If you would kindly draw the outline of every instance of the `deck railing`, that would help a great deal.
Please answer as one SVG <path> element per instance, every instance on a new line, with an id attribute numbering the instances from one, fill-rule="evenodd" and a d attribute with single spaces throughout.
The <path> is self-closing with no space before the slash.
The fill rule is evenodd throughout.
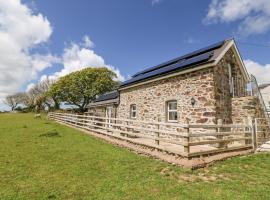
<path id="1" fill-rule="evenodd" d="M 256 142 L 255 129 L 253 124 L 237 124 L 239 125 L 227 124 L 208 125 L 200 124 L 191 124 L 187 123 L 185 124 L 143 121 L 117 118 L 110 118 L 76 114 L 60 113 L 54 113 L 52 112 L 48 114 L 49 118 L 57 121 L 63 123 L 79 128 L 98 133 L 123 140 L 157 149 L 190 158 L 195 157 L 220 153 L 250 149 L 256 149 Z"/>
<path id="2" fill-rule="evenodd" d="M 255 76 L 251 74 L 250 76 L 251 80 L 251 90 L 252 96 L 256 96 L 258 99 L 262 108 L 264 113 L 264 117 L 268 124 L 268 127 L 270 127 L 270 116 L 267 108 L 264 101 L 261 93 Z"/>
<path id="3" fill-rule="evenodd" d="M 256 118 L 255 121 L 255 130 L 257 138 L 256 143 L 257 141 L 257 146 L 259 146 L 270 140 L 270 128 L 268 123 L 268 119 L 264 118 Z"/>

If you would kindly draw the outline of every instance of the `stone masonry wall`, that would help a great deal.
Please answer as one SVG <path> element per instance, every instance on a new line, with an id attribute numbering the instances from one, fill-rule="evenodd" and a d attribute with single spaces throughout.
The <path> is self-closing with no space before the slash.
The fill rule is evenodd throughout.
<path id="1" fill-rule="evenodd" d="M 166 102 L 172 100 L 177 100 L 178 122 L 181 123 L 185 123 L 188 118 L 191 123 L 202 123 L 211 124 L 216 123 L 215 93 L 214 86 L 213 67 L 202 70 L 181 75 L 140 85 L 125 89 L 120 91 L 120 103 L 117 110 L 117 117 L 122 118 L 130 118 L 130 105 L 135 104 L 137 105 L 137 120 L 157 121 L 158 119 L 163 122 L 167 122 Z M 194 108 L 191 104 L 191 100 L 192 96 L 196 101 Z"/>
<path id="2" fill-rule="evenodd" d="M 229 59 L 225 59 L 223 58 L 214 68 L 215 91 L 216 107 L 216 113 L 217 119 L 221 119 L 225 123 L 231 123 L 231 115 L 232 111 L 231 102 L 231 98 L 229 80 L 229 74 L 228 69 Z"/>
<path id="3" fill-rule="evenodd" d="M 246 83 L 245 83 L 243 75 L 240 70 L 240 68 L 236 61 L 235 57 L 232 50 L 229 50 L 224 56 L 221 60 L 214 68 L 215 95 L 216 101 L 216 113 L 217 119 L 222 119 L 223 123 L 227 123 L 228 124 L 233 122 L 232 117 L 232 99 L 233 93 L 230 89 L 230 82 L 231 82 L 229 74 L 229 69 L 228 65 L 232 66 L 231 67 L 231 74 L 234 80 L 234 88 L 233 86 L 234 92 L 234 96 L 243 96 L 245 91 L 245 87 Z"/>
<path id="4" fill-rule="evenodd" d="M 243 123 L 243 120 L 247 119 L 248 117 L 255 118 L 264 118 L 264 113 L 260 105 L 260 103 L 257 97 L 253 96 L 246 96 L 248 97 L 243 97 L 233 98 L 232 101 L 232 119 L 235 125 L 236 124 Z"/>
<path id="5" fill-rule="evenodd" d="M 92 107 L 88 109 L 89 114 L 90 113 L 92 113 L 96 116 L 101 117 L 106 117 L 106 106 L 100 106 L 96 107 Z M 108 106 L 113 108 L 112 111 L 112 115 L 114 119 L 116 116 L 117 109 L 116 105 L 108 105 Z"/>

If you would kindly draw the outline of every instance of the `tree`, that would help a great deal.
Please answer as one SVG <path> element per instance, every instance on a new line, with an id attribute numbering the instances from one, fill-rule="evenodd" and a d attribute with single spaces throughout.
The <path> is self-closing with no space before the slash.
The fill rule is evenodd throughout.
<path id="1" fill-rule="evenodd" d="M 30 111 L 34 110 L 35 106 L 34 101 L 34 95 L 30 92 L 23 92 L 25 93 L 20 93 L 19 98 L 20 104 L 25 105 L 23 106 L 28 107 L 26 108 Z"/>
<path id="2" fill-rule="evenodd" d="M 55 84 L 53 84 L 49 91 L 50 97 L 55 96 L 54 97 L 59 99 L 64 102 L 67 102 L 74 105 L 78 107 L 81 112 L 86 111 L 86 107 L 91 101 L 95 99 L 96 95 L 98 95 L 112 90 L 116 88 L 119 84 L 115 81 L 116 77 L 116 74 L 107 68 L 85 68 L 83 70 L 71 73 L 65 76 L 60 78 Z"/>
<path id="3" fill-rule="evenodd" d="M 28 92 L 29 94 L 29 95 L 33 96 L 34 100 L 34 105 L 38 111 L 39 110 L 40 110 L 47 106 L 48 110 L 57 109 L 59 109 L 59 102 L 57 98 L 53 95 L 49 95 L 49 93 L 48 93 L 50 88 L 56 81 L 52 79 L 46 78 L 47 79 L 43 80 L 37 84 Z"/>
<path id="4" fill-rule="evenodd" d="M 29 111 L 30 110 L 36 110 L 38 113 L 40 110 L 44 110 L 47 106 L 48 110 L 57 109 L 59 109 L 59 104 L 58 99 L 55 98 L 48 95 L 49 88 L 57 81 L 47 78 L 46 79 L 41 81 L 32 87 L 28 92 L 24 93 L 22 93 L 20 99 L 21 99 L 21 103 L 27 107 Z"/>
<path id="5" fill-rule="evenodd" d="M 16 94 L 12 95 L 10 95 L 6 96 L 4 103 L 11 107 L 12 112 L 17 106 L 20 102 L 19 93 Z"/>

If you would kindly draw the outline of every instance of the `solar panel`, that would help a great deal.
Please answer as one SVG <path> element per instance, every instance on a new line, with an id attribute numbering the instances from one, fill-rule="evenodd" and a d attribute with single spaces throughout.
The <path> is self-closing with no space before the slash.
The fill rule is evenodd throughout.
<path id="1" fill-rule="evenodd" d="M 142 74 L 165 67 L 174 63 L 178 62 L 179 60 L 186 59 L 196 56 L 221 47 L 224 43 L 226 41 L 223 41 L 216 43 L 206 47 L 192 52 L 179 57 L 174 59 L 161 64 L 144 70 L 139 72 L 132 76 L 133 77 L 135 77 Z"/>
<path id="2" fill-rule="evenodd" d="M 132 83 L 138 82 L 142 80 L 147 79 L 151 77 L 155 77 L 160 75 L 169 73 L 177 70 L 186 68 L 191 65 L 193 65 L 204 62 L 209 60 L 213 54 L 213 51 L 211 51 L 185 60 L 181 60 L 168 66 L 156 69 L 143 74 L 141 74 L 126 81 L 120 86 L 123 86 L 128 85 Z"/>

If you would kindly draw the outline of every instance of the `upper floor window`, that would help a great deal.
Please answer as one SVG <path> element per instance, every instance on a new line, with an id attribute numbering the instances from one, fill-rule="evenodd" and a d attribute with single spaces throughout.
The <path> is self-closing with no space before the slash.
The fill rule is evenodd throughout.
<path id="1" fill-rule="evenodd" d="M 168 101 L 167 104 L 167 121 L 170 122 L 176 122 L 178 120 L 177 105 L 177 101 L 175 100 L 171 101 Z"/>
<path id="2" fill-rule="evenodd" d="M 130 107 L 130 117 L 135 119 L 137 116 L 137 108 L 136 104 L 132 104 Z"/>

